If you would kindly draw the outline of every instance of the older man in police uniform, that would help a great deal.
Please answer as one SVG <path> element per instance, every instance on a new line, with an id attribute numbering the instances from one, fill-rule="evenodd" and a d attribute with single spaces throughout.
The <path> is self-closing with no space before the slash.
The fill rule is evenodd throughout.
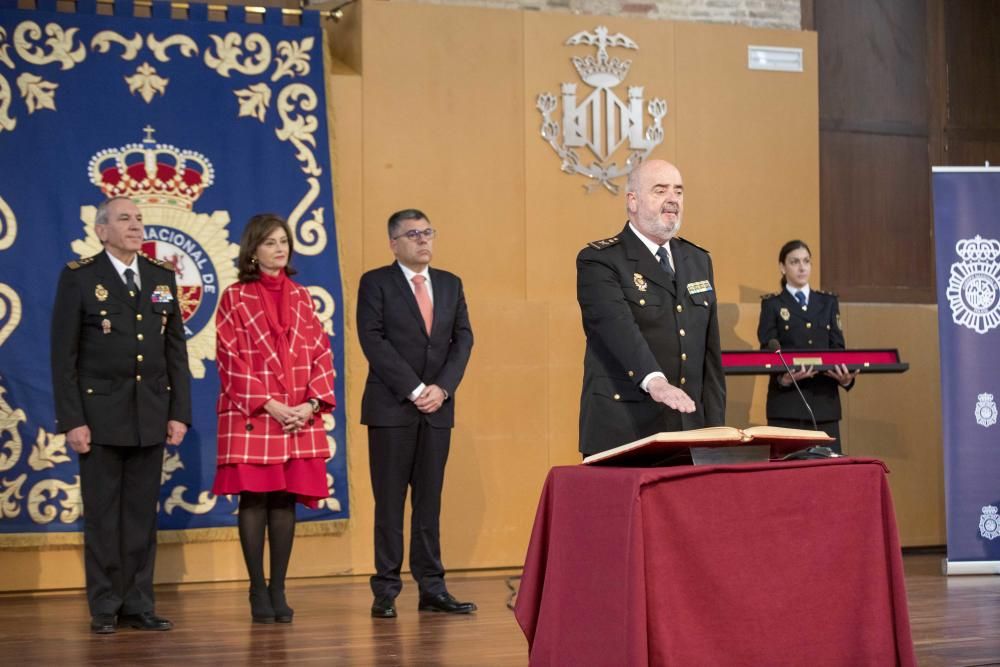
<path id="1" fill-rule="evenodd" d="M 667 161 L 653 160 L 642 164 L 629 175 L 626 196 L 628 223 L 618 236 L 589 243 L 577 256 L 577 294 L 587 338 L 580 420 L 580 452 L 590 455 L 662 431 L 676 431 L 725 424 L 725 384 L 721 362 L 720 337 L 712 262 L 707 251 L 677 236 L 683 218 L 683 185 L 680 171 Z"/>
<path id="2" fill-rule="evenodd" d="M 52 319 L 52 372 L 58 429 L 79 457 L 84 515 L 85 571 L 92 632 L 113 634 L 119 624 L 145 630 L 170 630 L 173 624 L 154 614 L 153 583 L 158 501 L 164 444 L 180 445 L 191 419 L 190 386 L 187 352 L 174 274 L 170 266 L 139 254 L 145 236 L 140 210 L 129 198 L 118 197 L 102 202 L 96 213 L 95 230 L 105 249 L 101 254 L 68 263 L 60 277 Z"/>

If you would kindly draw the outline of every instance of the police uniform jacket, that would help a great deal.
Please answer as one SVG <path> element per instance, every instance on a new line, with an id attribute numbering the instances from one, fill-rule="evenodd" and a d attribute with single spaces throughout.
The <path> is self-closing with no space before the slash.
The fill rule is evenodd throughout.
<path id="1" fill-rule="evenodd" d="M 266 464 L 281 463 L 293 458 L 329 458 L 331 451 L 321 415 L 315 415 L 297 432 L 285 433 L 280 423 L 263 410 L 263 406 L 270 398 L 293 407 L 315 398 L 325 411 L 335 405 L 333 381 L 335 377 L 329 340 L 315 312 L 309 290 L 293 282 L 289 293 L 290 307 L 288 368 L 282 367 L 263 305 L 251 283 L 235 283 L 224 291 L 216 316 L 217 334 L 217 356 L 220 379 L 220 393 L 217 403 L 218 425 L 218 464 Z"/>
<path id="2" fill-rule="evenodd" d="M 580 451 L 589 455 L 662 431 L 676 431 L 725 424 L 725 384 L 721 363 L 720 338 L 712 262 L 708 252 L 679 237 L 669 243 L 676 273 L 673 281 L 634 232 L 627 226 L 618 236 L 589 244 L 577 256 L 577 295 L 581 310 L 586 342 L 580 421 Z M 695 413 L 683 414 L 652 400 L 639 386 L 647 374 L 658 371 L 664 373 L 669 383 L 684 390 L 696 404 Z"/>
<path id="3" fill-rule="evenodd" d="M 807 306 L 805 310 L 785 288 L 780 293 L 765 295 L 762 300 L 757 337 L 763 350 L 772 338 L 778 341 L 788 364 L 794 367 L 793 358 L 798 355 L 789 352 L 797 350 L 845 349 L 845 341 L 840 321 L 838 300 L 835 294 L 811 289 Z M 839 382 L 819 372 L 815 377 L 799 381 L 800 388 L 812 408 L 817 422 L 838 421 L 841 417 Z M 778 381 L 781 373 L 771 375 L 768 389 L 766 415 L 768 419 L 794 419 L 809 420 L 809 415 L 793 385 L 785 388 Z"/>
<path id="4" fill-rule="evenodd" d="M 71 262 L 61 272 L 53 313 L 51 340 L 51 352 L 57 424 L 61 433 L 86 424 L 95 444 L 115 446 L 154 446 L 165 442 L 167 420 L 191 423 L 190 378 L 185 337 L 174 275 L 171 265 L 138 256 L 140 292 L 137 299 L 131 297 L 105 251 L 95 256 Z"/>

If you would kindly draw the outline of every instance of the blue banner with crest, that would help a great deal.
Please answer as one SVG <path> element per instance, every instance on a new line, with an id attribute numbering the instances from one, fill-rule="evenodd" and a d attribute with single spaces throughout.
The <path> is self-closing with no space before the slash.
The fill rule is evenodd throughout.
<path id="1" fill-rule="evenodd" d="M 997 402 L 1000 397 L 1000 207 L 1000 168 L 934 167 L 933 183 L 941 376 L 941 395 L 944 456 L 948 573 L 997 573 L 996 563 L 1000 561 L 1000 457 L 996 456 L 1000 435 Z"/>
<path id="2" fill-rule="evenodd" d="M 317 510 L 300 509 L 300 518 L 316 530 L 342 525 L 349 514 L 344 416 L 342 290 L 335 231 L 323 64 L 323 38 L 316 13 L 305 12 L 302 26 L 284 26 L 280 10 L 268 10 L 260 23 L 250 23 L 243 8 L 230 7 L 225 22 L 209 21 L 206 6 L 192 3 L 188 20 L 171 19 L 169 2 L 154 2 L 150 17 L 134 17 L 132 2 L 118 0 L 112 16 L 97 15 L 95 0 L 80 0 L 76 13 L 56 12 L 53 0 L 40 0 L 38 10 L 19 10 L 8 0 L 0 6 L 0 543 L 27 545 L 77 541 L 82 529 L 78 461 L 55 427 L 49 367 L 49 331 L 57 278 L 65 262 L 102 251 L 94 230 L 95 205 L 111 194 L 131 197 L 141 208 L 145 223 L 144 253 L 175 265 L 193 378 L 193 427 L 180 447 L 166 448 L 160 509 L 160 529 L 183 537 L 219 535 L 230 531 L 190 531 L 235 526 L 238 497 L 214 497 L 217 378 L 214 317 L 222 290 L 235 281 L 239 237 L 245 223 L 255 213 L 272 212 L 287 218 L 294 233 L 296 280 L 307 287 L 334 349 L 338 407 L 325 421 L 334 456 L 327 462 L 330 495 Z"/>

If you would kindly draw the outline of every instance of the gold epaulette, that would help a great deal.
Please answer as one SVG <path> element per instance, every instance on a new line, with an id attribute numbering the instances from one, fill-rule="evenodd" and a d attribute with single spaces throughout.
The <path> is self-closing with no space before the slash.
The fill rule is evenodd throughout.
<path id="1" fill-rule="evenodd" d="M 98 255 L 88 257 L 79 259 L 80 260 L 74 260 L 67 262 L 66 266 L 71 270 L 75 270 L 94 262 Z"/>
<path id="2" fill-rule="evenodd" d="M 159 267 L 167 270 L 173 273 L 176 272 L 176 268 L 174 264 L 151 257 L 146 254 L 142 252 L 139 252 L 139 255 L 151 263 Z"/>
<path id="3" fill-rule="evenodd" d="M 608 238 L 589 242 L 587 245 L 596 250 L 601 250 L 618 244 L 620 240 L 618 236 Z"/>
<path id="4" fill-rule="evenodd" d="M 780 292 L 778 293 L 769 293 L 761 295 L 761 300 L 764 300 L 780 296 Z"/>
<path id="5" fill-rule="evenodd" d="M 836 298 L 838 297 L 838 294 L 833 292 L 817 289 L 812 289 L 811 291 L 828 296 L 830 296 Z"/>
<path id="6" fill-rule="evenodd" d="M 678 241 L 685 243 L 710 255 L 710 251 L 682 237 L 677 237 Z"/>

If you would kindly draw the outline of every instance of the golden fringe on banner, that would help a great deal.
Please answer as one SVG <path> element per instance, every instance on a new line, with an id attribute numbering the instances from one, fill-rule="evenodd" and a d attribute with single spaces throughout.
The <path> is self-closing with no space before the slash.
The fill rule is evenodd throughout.
<path id="1" fill-rule="evenodd" d="M 79 546 L 83 544 L 83 532 L 67 533 L 22 533 L 0 534 L 0 549 L 11 550 L 38 550 L 55 549 Z M 217 527 L 177 530 L 159 531 L 157 539 L 158 544 L 196 543 L 218 541 L 234 541 L 239 539 L 237 527 Z M 339 535 L 347 531 L 350 519 L 335 519 L 337 520 L 301 522 L 297 523 L 295 532 L 296 536 Z"/>

